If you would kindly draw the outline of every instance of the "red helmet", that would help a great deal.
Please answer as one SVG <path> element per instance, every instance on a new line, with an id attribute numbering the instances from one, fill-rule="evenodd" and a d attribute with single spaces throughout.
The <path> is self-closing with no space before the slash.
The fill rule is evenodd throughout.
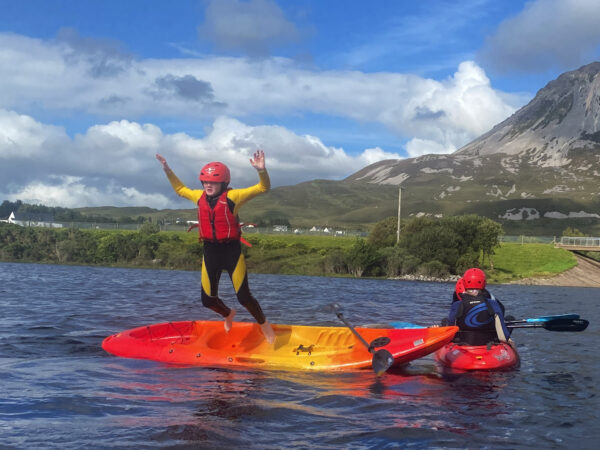
<path id="1" fill-rule="evenodd" d="M 230 172 L 227 166 L 220 162 L 210 162 L 203 167 L 199 175 L 199 180 L 203 182 L 207 181 L 210 182 L 223 182 L 228 184 L 230 181 Z"/>
<path id="2" fill-rule="evenodd" d="M 459 296 L 464 293 L 466 289 L 465 286 L 464 281 L 461 277 L 457 282 L 455 288 L 455 293 L 457 294 L 458 298 L 462 298 Z"/>
<path id="3" fill-rule="evenodd" d="M 467 270 L 464 274 L 462 279 L 464 284 L 465 289 L 484 289 L 486 285 L 486 278 L 485 273 L 480 269 L 476 268 L 472 268 Z"/>

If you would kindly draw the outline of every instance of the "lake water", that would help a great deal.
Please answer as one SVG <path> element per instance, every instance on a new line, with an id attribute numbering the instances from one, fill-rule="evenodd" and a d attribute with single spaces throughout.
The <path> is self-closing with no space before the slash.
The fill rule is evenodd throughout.
<path id="1" fill-rule="evenodd" d="M 491 286 L 490 290 L 505 303 L 508 313 L 520 318 L 574 312 L 591 321 L 589 328 L 582 333 L 562 333 L 536 329 L 516 329 L 513 334 L 522 357 L 521 368 L 508 372 L 444 376 L 430 356 L 378 378 L 371 370 L 349 373 L 308 373 L 192 367 L 171 367 L 155 362 L 117 358 L 102 351 L 101 340 L 109 334 L 142 325 L 173 320 L 210 320 L 218 318 L 199 303 L 199 274 L 190 272 L 0 263 L 0 448 L 263 448 L 571 448 L 596 448 L 600 433 L 600 364 L 597 351 L 600 315 L 600 289 L 505 285 Z M 356 325 L 398 320 L 429 324 L 436 323 L 446 314 L 453 286 L 449 284 L 382 280 L 366 280 L 250 274 L 250 286 L 272 323 L 342 325 L 325 306 L 334 301 L 341 305 L 347 318 Z M 227 276 L 222 279 L 222 296 L 231 307 L 236 304 Z M 238 308 L 237 320 L 252 320 L 245 310 Z"/>

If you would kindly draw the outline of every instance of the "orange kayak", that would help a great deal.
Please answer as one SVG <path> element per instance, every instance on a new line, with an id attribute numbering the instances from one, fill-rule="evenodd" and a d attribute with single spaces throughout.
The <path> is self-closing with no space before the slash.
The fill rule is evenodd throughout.
<path id="1" fill-rule="evenodd" d="M 103 349 L 114 355 L 122 357 L 153 360 L 173 364 L 211 366 L 239 366 L 272 369 L 333 371 L 371 368 L 373 355 L 346 327 L 311 326 L 272 324 L 276 336 L 274 344 L 268 344 L 256 323 L 246 322 L 234 322 L 229 334 L 225 332 L 222 321 L 181 321 L 155 324 L 124 331 L 108 337 L 102 343 Z M 355 328 L 368 343 L 379 337 L 390 338 L 390 343 L 382 347 L 391 353 L 394 359 L 393 366 L 399 366 L 432 353 L 452 340 L 459 328 L 453 326 L 436 328 L 404 329 Z"/>

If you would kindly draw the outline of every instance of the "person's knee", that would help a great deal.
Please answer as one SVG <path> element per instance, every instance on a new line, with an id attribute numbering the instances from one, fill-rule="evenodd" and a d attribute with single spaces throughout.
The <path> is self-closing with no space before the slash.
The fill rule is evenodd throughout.
<path id="1" fill-rule="evenodd" d="M 201 297 L 202 305 L 208 308 L 212 308 L 218 305 L 220 299 L 216 296 L 211 296 L 207 295 L 203 290 Z"/>

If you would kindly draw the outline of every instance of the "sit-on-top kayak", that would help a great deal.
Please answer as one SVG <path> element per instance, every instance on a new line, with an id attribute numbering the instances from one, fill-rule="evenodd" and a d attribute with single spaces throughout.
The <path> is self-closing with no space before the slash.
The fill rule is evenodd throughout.
<path id="1" fill-rule="evenodd" d="M 101 345 L 108 352 L 117 356 L 151 360 L 175 364 L 213 366 L 241 366 L 274 369 L 331 371 L 336 370 L 351 370 L 371 367 L 373 356 L 348 328 L 341 327 L 309 326 L 272 324 L 276 336 L 274 344 L 268 344 L 256 323 L 244 322 L 234 322 L 231 331 L 226 334 L 222 321 L 183 321 L 155 324 L 129 330 L 107 337 Z M 447 327 L 412 329 L 385 329 L 355 328 L 368 343 L 379 337 L 388 337 L 391 342 L 383 347 L 393 355 L 395 367 L 433 352 L 452 340 L 459 328 L 453 326 Z"/>
<path id="2" fill-rule="evenodd" d="M 445 366 L 452 369 L 469 371 L 470 370 L 503 370 L 511 368 L 519 364 L 520 359 L 516 350 L 510 344 L 501 342 L 493 344 L 477 346 L 465 345 L 460 345 L 456 343 L 448 343 L 435 352 L 435 359 Z"/>

